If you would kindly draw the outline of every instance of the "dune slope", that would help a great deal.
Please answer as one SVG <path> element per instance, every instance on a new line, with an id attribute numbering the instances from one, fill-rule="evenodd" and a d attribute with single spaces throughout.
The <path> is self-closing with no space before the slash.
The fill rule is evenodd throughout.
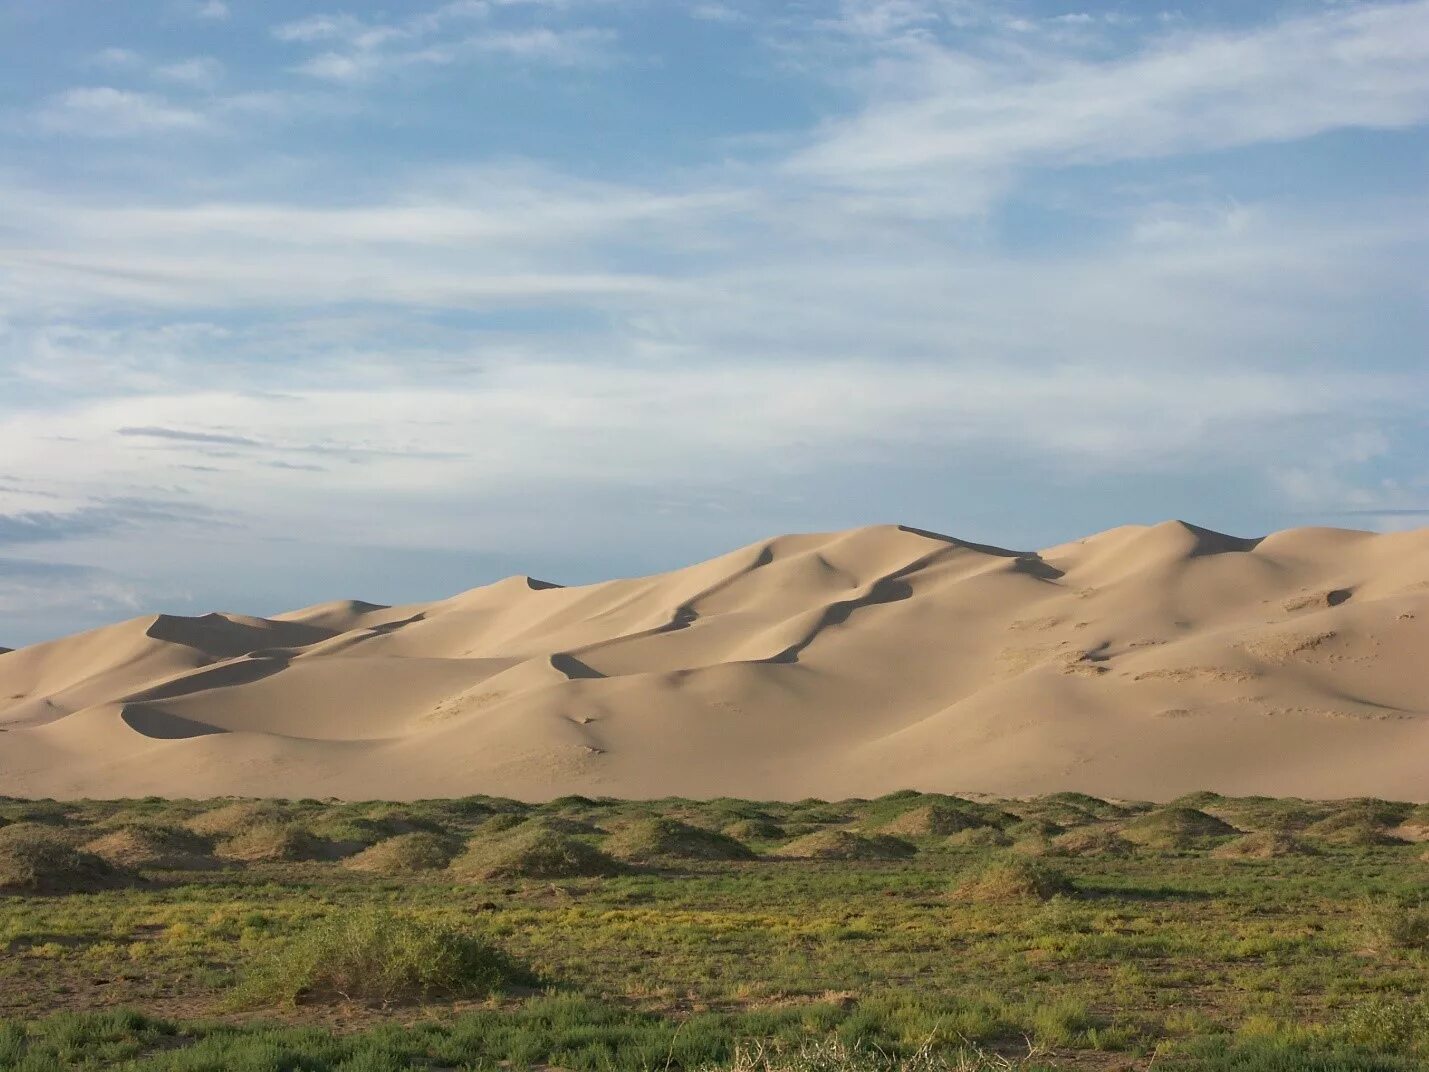
<path id="1" fill-rule="evenodd" d="M 1223 792 L 1425 799 L 1429 786 L 1429 530 L 1385 535 L 1301 528 L 1250 541 L 1173 522 L 1117 529 L 1039 552 L 1016 552 L 898 526 L 775 538 L 669 574 L 569 588 L 517 576 L 439 602 L 395 608 L 340 601 L 264 619 L 228 614 L 147 617 L 0 655 L 0 793 L 25 796 L 244 795 L 397 799 L 482 792 L 535 799 L 570 793 L 640 796 L 844 797 L 907 788 L 1016 794 L 1063 790 L 1158 799 L 1205 787 Z"/>

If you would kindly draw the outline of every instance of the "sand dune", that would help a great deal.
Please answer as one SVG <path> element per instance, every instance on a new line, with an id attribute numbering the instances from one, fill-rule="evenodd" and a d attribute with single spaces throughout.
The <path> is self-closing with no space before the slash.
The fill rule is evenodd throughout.
<path id="1" fill-rule="evenodd" d="M 260 795 L 390 798 L 487 793 L 536 799 L 565 794 L 785 797 L 871 795 L 901 788 L 1019 794 L 1067 789 L 1159 800 L 1202 787 L 1225 792 L 1425 799 L 1429 786 L 1429 530 L 1385 535 L 1334 529 L 1293 529 L 1254 541 L 1173 522 L 1117 529 L 1038 552 L 1013 552 L 899 526 L 778 537 L 669 574 L 569 588 L 518 576 L 435 603 L 395 607 L 343 600 L 263 619 L 233 614 L 147 617 L 7 653 L 0 649 L 0 794 L 39 796 Z"/>

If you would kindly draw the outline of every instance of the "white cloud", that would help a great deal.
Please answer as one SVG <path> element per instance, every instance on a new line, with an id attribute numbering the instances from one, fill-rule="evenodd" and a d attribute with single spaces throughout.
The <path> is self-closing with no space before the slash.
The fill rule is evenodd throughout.
<path id="1" fill-rule="evenodd" d="M 357 175 L 277 152 L 229 155 L 236 177 L 161 163 L 145 185 L 88 195 L 0 175 L 7 222 L 0 250 L 0 397 L 22 400 L 0 414 L 0 512 L 59 513 L 91 526 L 104 496 L 166 494 L 197 508 L 233 510 L 219 540 L 292 532 L 311 556 L 357 534 L 405 546 L 526 545 L 526 532 L 551 533 L 549 502 L 615 531 L 655 501 L 734 505 L 743 525 L 767 525 L 743 504 L 855 497 L 901 467 L 922 465 L 960 495 L 965 466 L 982 464 L 1020 495 L 1050 469 L 1062 484 L 1152 477 L 1199 488 L 1207 471 L 1262 492 L 1267 503 L 1388 509 L 1415 496 L 1366 475 L 1411 450 L 1429 380 L 1400 337 L 1396 303 L 1420 300 L 1429 211 L 1422 197 L 1309 192 L 1301 203 L 1249 182 L 1236 198 L 1187 166 L 1176 184 L 1058 183 L 1048 241 L 1003 241 L 997 207 L 1024 178 L 1067 167 L 1300 137 L 1344 126 L 1393 126 L 1426 116 L 1424 4 L 1337 6 L 1261 28 L 1196 35 L 1141 22 L 1139 44 L 1082 19 L 1020 25 L 995 4 L 851 0 L 813 31 L 774 18 L 757 33 L 812 34 L 842 58 L 817 70 L 859 101 L 797 142 L 770 136 L 749 156 L 701 169 L 652 168 L 638 180 L 595 182 L 523 162 Z M 607 57 L 613 38 L 556 5 L 465 1 L 385 22 L 317 15 L 274 28 L 284 61 L 322 80 L 350 83 L 498 54 L 547 66 Z M 293 100 L 278 90 L 196 101 L 97 86 L 47 101 L 41 120 L 51 129 L 98 134 L 178 132 L 289 114 Z M 144 540 L 90 534 L 92 561 L 191 546 L 173 535 L 180 520 L 145 520 Z M 152 73 L 191 87 L 212 84 L 223 72 L 189 60 Z M 373 102 L 314 86 L 303 100 L 365 107 Z"/>
<path id="2" fill-rule="evenodd" d="M 1034 47 L 983 57 L 928 39 L 875 67 L 874 100 L 856 116 L 831 120 L 791 165 L 798 173 L 859 185 L 958 183 L 1020 167 L 1092 164 L 1295 139 L 1343 127 L 1402 127 L 1429 119 L 1429 2 L 1345 6 L 1240 33 L 1190 34 L 1160 39 L 1119 60 L 1096 61 Z M 922 13 L 921 5 L 873 4 L 864 17 L 878 19 L 881 33 L 912 24 Z"/>
<path id="3" fill-rule="evenodd" d="M 218 83 L 224 73 L 224 65 L 213 56 L 198 56 L 156 67 L 154 71 L 155 77 L 166 81 L 198 88 L 209 88 Z"/>
<path id="4" fill-rule="evenodd" d="M 208 124 L 200 113 L 172 103 L 160 96 L 102 86 L 73 88 L 49 99 L 36 115 L 39 126 L 52 131 L 94 137 L 120 137 L 150 133 L 200 130 Z"/>
<path id="5" fill-rule="evenodd" d="M 108 47 L 94 54 L 91 61 L 97 66 L 113 69 L 130 69 L 136 66 L 140 61 L 141 57 L 133 50 L 117 47 Z"/>
<path id="6" fill-rule="evenodd" d="M 295 70 L 311 77 L 338 83 L 359 83 L 417 67 L 449 65 L 461 59 L 495 54 L 522 62 L 562 66 L 590 65 L 605 60 L 615 36 L 612 30 L 588 26 L 553 26 L 528 20 L 511 22 L 504 13 L 525 11 L 527 17 L 567 6 L 552 0 L 458 0 L 396 22 L 368 22 L 348 14 L 316 15 L 276 25 L 271 31 L 277 40 L 290 44 L 322 46 L 322 50 L 297 64 Z M 484 23 L 482 30 L 471 32 L 467 23 Z"/>
<path id="7" fill-rule="evenodd" d="M 229 6 L 222 0 L 204 0 L 196 4 L 194 10 L 195 17 L 204 20 L 220 21 L 227 20 L 231 13 Z"/>

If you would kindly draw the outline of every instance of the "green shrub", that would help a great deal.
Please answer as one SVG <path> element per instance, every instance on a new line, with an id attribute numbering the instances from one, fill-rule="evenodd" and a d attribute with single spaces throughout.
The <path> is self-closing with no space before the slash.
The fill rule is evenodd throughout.
<path id="1" fill-rule="evenodd" d="M 653 817 L 638 819 L 621 828 L 607 840 L 605 847 L 612 855 L 629 860 L 647 860 L 659 858 L 725 860 L 753 859 L 755 854 L 741 842 L 727 835 L 693 826 L 674 819 Z"/>
<path id="2" fill-rule="evenodd" d="M 323 855 L 324 845 L 303 828 L 292 823 L 266 822 L 251 827 L 220 843 L 217 849 L 218 854 L 225 858 L 247 862 L 279 862 L 315 859 Z"/>
<path id="3" fill-rule="evenodd" d="M 411 872 L 446 868 L 455 854 L 455 847 L 450 839 L 432 833 L 414 832 L 388 838 L 343 861 L 343 865 L 353 870 L 382 875 L 399 875 Z"/>
<path id="4" fill-rule="evenodd" d="M 752 818 L 737 820 L 723 827 L 722 833 L 741 842 L 752 841 L 768 841 L 783 838 L 786 834 L 785 828 L 767 819 Z"/>
<path id="5" fill-rule="evenodd" d="M 1074 857 L 1126 857 L 1135 851 L 1135 846 L 1113 830 L 1103 826 L 1089 826 L 1072 830 L 1051 840 L 1049 851 L 1051 855 Z"/>
<path id="6" fill-rule="evenodd" d="M 1383 1051 L 1396 1052 L 1408 1052 L 1429 1047 L 1429 1006 L 1422 1000 L 1375 996 L 1347 1010 L 1339 1022 L 1340 1031 L 1348 1041 Z"/>
<path id="7" fill-rule="evenodd" d="M 992 827 L 984 827 L 961 831 L 950 836 L 944 841 L 944 845 L 950 848 L 978 848 L 1008 846 L 1012 840 L 1002 830 Z"/>
<path id="8" fill-rule="evenodd" d="M 1221 839 L 1236 835 L 1240 832 L 1234 827 L 1202 811 L 1190 807 L 1169 806 L 1142 815 L 1128 822 L 1122 829 L 1121 834 L 1126 840 L 1151 849 L 1172 851 L 1206 847 Z"/>
<path id="9" fill-rule="evenodd" d="M 230 838 L 248 829 L 261 824 L 270 824 L 283 821 L 286 816 L 285 810 L 274 801 L 236 801 L 198 814 L 185 823 L 189 830 L 206 837 Z"/>
<path id="10" fill-rule="evenodd" d="M 522 878 L 539 879 L 557 879 L 610 876 L 622 873 L 628 869 L 619 861 L 593 846 L 576 838 L 537 826 L 502 837 L 488 839 L 479 837 L 470 842 L 466 851 L 451 864 L 452 871 L 462 876 L 486 880 Z"/>
<path id="11" fill-rule="evenodd" d="M 905 859 L 916 854 L 916 849 L 905 841 L 886 835 L 867 837 L 838 828 L 811 833 L 787 843 L 779 851 L 780 855 L 793 858 L 837 860 L 886 860 Z"/>
<path id="12" fill-rule="evenodd" d="M 1043 862 L 1023 857 L 1010 857 L 991 861 L 958 884 L 953 891 L 953 896 L 960 900 L 990 903 L 999 903 L 1026 900 L 1048 900 L 1056 896 L 1069 896 L 1076 892 L 1074 884 L 1063 872 Z"/>
<path id="13" fill-rule="evenodd" d="M 378 1006 L 494 995 L 516 986 L 533 985 L 537 981 L 502 952 L 468 932 L 443 923 L 401 916 L 384 909 L 373 908 L 329 918 L 250 966 L 235 992 L 234 1001 L 240 1006 L 347 1002 Z"/>
<path id="14" fill-rule="evenodd" d="M 1261 831 L 1248 834 L 1220 845 L 1212 854 L 1218 858 L 1233 859 L 1268 859 L 1301 855 L 1314 855 L 1316 850 L 1298 838 L 1284 831 Z"/>
<path id="15" fill-rule="evenodd" d="M 38 832 L 31 830 L 15 833 L 17 825 L 4 829 L 5 838 L 0 839 L 0 890 L 22 893 L 55 894 L 96 891 L 119 885 L 133 877 L 128 872 L 114 867 L 98 856 L 76 848 L 68 839 L 48 831 Z"/>
<path id="16" fill-rule="evenodd" d="M 1429 950 L 1429 907 L 1422 903 L 1406 903 L 1395 899 L 1369 902 L 1361 912 L 1364 926 L 1372 945 L 1380 950 Z"/>
<path id="17" fill-rule="evenodd" d="M 151 822 L 133 822 L 107 830 L 100 836 L 84 844 L 83 849 L 100 857 L 113 865 L 130 868 L 149 868 L 167 870 L 200 870 L 218 866 L 205 840 L 180 826 Z"/>
<path id="18" fill-rule="evenodd" d="M 878 828 L 878 832 L 899 837 L 922 837 L 945 836 L 969 829 L 984 828 L 992 825 L 986 818 L 975 811 L 953 806 L 943 802 L 934 802 L 909 809 Z"/>

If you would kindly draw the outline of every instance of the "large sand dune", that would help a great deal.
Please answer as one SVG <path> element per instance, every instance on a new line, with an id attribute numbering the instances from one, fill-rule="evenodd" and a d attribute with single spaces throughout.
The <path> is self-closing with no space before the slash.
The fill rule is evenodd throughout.
<path id="1" fill-rule="evenodd" d="M 562 794 L 784 797 L 870 795 L 901 788 L 1020 794 L 1065 789 L 1157 799 L 1194 789 L 1314 796 L 1429 797 L 1429 530 L 1388 535 L 1304 528 L 1250 541 L 1171 522 L 1121 528 L 1036 553 L 1011 552 L 899 526 L 779 537 L 670 574 L 567 588 L 518 576 L 435 603 L 397 607 L 340 601 L 265 619 L 229 614 L 148 617 L 0 655 L 0 793 L 25 796 L 243 795 L 391 798 L 487 793 L 537 799 Z"/>

